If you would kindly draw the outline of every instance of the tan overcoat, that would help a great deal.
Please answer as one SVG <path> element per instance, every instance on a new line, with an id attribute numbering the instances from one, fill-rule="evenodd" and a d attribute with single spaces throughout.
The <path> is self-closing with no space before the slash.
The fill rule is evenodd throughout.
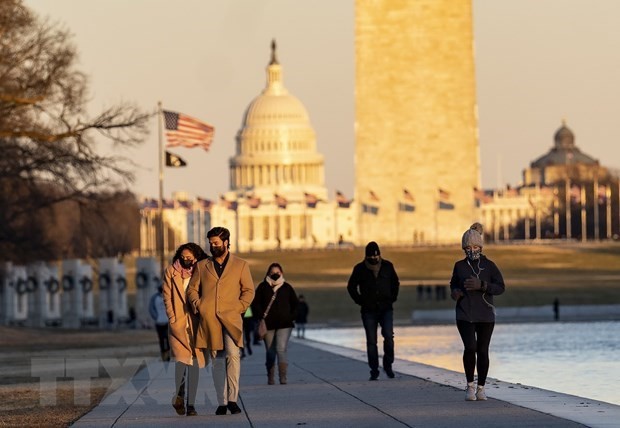
<path id="1" fill-rule="evenodd" d="M 196 349 L 195 342 L 195 336 L 198 325 L 198 318 L 193 312 L 187 302 L 183 284 L 183 280 L 179 272 L 170 265 L 166 269 L 164 275 L 163 293 L 163 298 L 169 322 L 169 340 L 172 354 L 176 361 L 189 365 L 193 365 L 193 357 L 197 360 L 199 367 L 205 367 L 205 362 L 204 354 L 201 349 Z"/>
<path id="2" fill-rule="evenodd" d="M 243 347 L 242 316 L 250 305 L 254 297 L 254 286 L 248 262 L 231 254 L 220 278 L 217 274 L 212 257 L 199 261 L 195 266 L 194 271 L 187 290 L 187 297 L 191 306 L 199 315 L 199 325 L 196 337 L 196 347 L 201 348 L 206 348 L 212 351 L 224 350 L 222 327 L 226 329 L 239 347 Z"/>

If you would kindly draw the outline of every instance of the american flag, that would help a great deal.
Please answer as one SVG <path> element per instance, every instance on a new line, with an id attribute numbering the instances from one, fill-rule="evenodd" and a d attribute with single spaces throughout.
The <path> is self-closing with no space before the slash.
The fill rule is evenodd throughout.
<path id="1" fill-rule="evenodd" d="M 488 203 L 493 201 L 493 192 L 482 189 L 479 189 L 476 187 L 473 188 L 476 205 L 478 207 L 479 207 L 481 203 Z"/>
<path id="2" fill-rule="evenodd" d="M 175 208 L 175 205 L 174 200 L 170 199 L 162 199 L 162 208 L 167 209 L 171 209 Z"/>
<path id="3" fill-rule="evenodd" d="M 220 195 L 220 201 L 224 207 L 225 207 L 230 210 L 236 211 L 238 207 L 238 202 L 236 201 L 230 201 L 226 199 L 223 195 Z"/>
<path id="4" fill-rule="evenodd" d="M 251 208 L 255 209 L 259 207 L 261 203 L 261 199 L 260 198 L 255 196 L 256 195 L 248 195 L 247 198 L 247 205 Z"/>
<path id="5" fill-rule="evenodd" d="M 207 152 L 213 140 L 214 132 L 214 127 L 208 124 L 181 113 L 167 111 L 163 111 L 166 133 L 166 137 L 168 142 L 167 147 L 171 147 L 180 146 L 188 148 L 201 147 Z"/>
<path id="6" fill-rule="evenodd" d="M 350 206 L 351 201 L 346 198 L 342 192 L 338 191 L 336 191 L 336 203 L 337 201 L 339 207 L 342 208 L 349 208 Z"/>
<path id="7" fill-rule="evenodd" d="M 318 197 L 315 195 L 310 193 L 304 192 L 305 199 L 307 207 L 310 208 L 316 208 L 316 206 L 319 201 Z"/>
<path id="8" fill-rule="evenodd" d="M 454 204 L 449 200 L 451 196 L 449 192 L 443 189 L 439 188 L 438 190 L 439 194 L 439 201 L 438 206 L 440 210 L 451 210 L 455 208 Z"/>
<path id="9" fill-rule="evenodd" d="M 412 194 L 405 188 L 403 188 L 403 197 L 406 202 L 399 202 L 399 211 L 408 212 L 414 212 L 415 210 L 415 200 Z"/>
<path id="10" fill-rule="evenodd" d="M 156 209 L 160 206 L 157 199 L 147 198 L 142 201 L 141 205 L 141 209 L 147 210 L 152 209 Z"/>
<path id="11" fill-rule="evenodd" d="M 214 203 L 210 200 L 199 197 L 197 197 L 196 200 L 198 207 L 203 210 L 210 210 L 213 204 Z"/>
<path id="12" fill-rule="evenodd" d="M 275 202 L 278 207 L 279 208 L 286 209 L 287 205 L 288 202 L 286 198 L 276 193 L 274 196 Z"/>
<path id="13" fill-rule="evenodd" d="M 184 200 L 176 200 L 176 206 L 179 206 L 177 207 L 188 209 L 188 210 L 192 208 L 192 204 L 190 201 Z"/>

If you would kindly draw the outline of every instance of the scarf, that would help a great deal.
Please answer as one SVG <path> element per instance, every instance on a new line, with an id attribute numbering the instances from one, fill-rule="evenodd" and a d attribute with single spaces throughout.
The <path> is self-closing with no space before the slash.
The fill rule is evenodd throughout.
<path id="1" fill-rule="evenodd" d="M 381 265 L 381 259 L 378 260 L 380 261 L 376 264 L 375 265 L 371 264 L 365 259 L 364 262 L 365 266 L 370 270 L 371 270 L 375 278 L 377 278 L 378 277 Z"/>
<path id="2" fill-rule="evenodd" d="M 268 276 L 265 277 L 265 281 L 270 285 L 274 293 L 284 284 L 285 280 L 283 275 L 282 275 L 275 281 L 273 280 Z"/>
<path id="3" fill-rule="evenodd" d="M 172 265 L 175 271 L 177 271 L 181 276 L 184 279 L 190 278 L 192 276 L 194 265 L 193 265 L 189 268 L 185 268 L 181 265 L 180 260 L 176 260 Z"/>

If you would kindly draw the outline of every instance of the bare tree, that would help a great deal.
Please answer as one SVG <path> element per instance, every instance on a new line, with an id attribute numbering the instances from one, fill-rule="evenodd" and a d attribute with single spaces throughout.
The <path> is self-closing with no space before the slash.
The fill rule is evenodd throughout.
<path id="1" fill-rule="evenodd" d="M 33 256 L 36 248 L 40 252 L 48 244 L 33 237 L 33 231 L 50 226 L 44 224 L 43 218 L 53 218 L 53 207 L 60 202 L 69 201 L 84 207 L 99 192 L 121 189 L 133 180 L 130 160 L 115 155 L 103 156 L 94 151 L 95 141 L 116 145 L 132 146 L 140 143 L 147 134 L 147 122 L 153 113 L 141 112 L 136 106 L 126 104 L 109 107 L 95 117 L 89 117 L 86 110 L 88 84 L 85 75 L 75 69 L 76 51 L 66 30 L 37 17 L 23 5 L 22 0 L 1 0 L 0 6 L 0 259 Z"/>

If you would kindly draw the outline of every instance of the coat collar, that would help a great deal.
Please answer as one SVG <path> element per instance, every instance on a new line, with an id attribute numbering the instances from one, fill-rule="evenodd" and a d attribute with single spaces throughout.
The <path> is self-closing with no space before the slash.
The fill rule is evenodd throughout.
<path id="1" fill-rule="evenodd" d="M 183 279 L 180 273 L 175 270 L 173 270 L 173 274 L 172 274 L 174 286 L 175 286 L 177 290 L 183 301 L 184 303 L 186 300 L 186 294 L 183 288 Z"/>
<path id="2" fill-rule="evenodd" d="M 231 268 L 229 268 L 235 259 L 235 256 L 229 252 L 228 261 L 222 273 L 222 277 L 218 277 L 218 275 L 215 268 L 214 261 L 212 256 L 208 257 L 205 261 L 206 263 L 206 267 L 207 271 L 217 279 L 220 278 L 224 278 Z"/>

